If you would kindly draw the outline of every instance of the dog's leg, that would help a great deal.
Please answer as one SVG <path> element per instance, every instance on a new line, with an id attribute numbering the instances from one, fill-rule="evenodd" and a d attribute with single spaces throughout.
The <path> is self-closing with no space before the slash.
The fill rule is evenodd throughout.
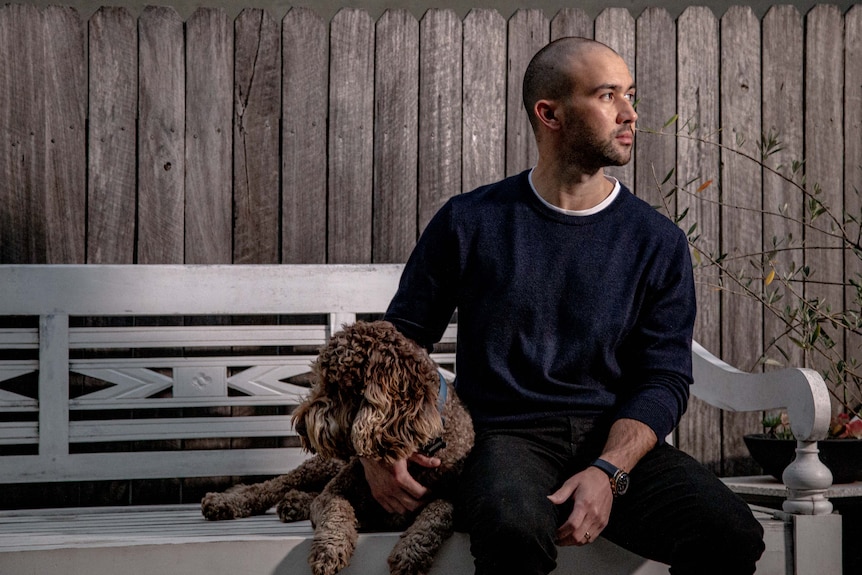
<path id="1" fill-rule="evenodd" d="M 358 538 L 355 510 L 348 500 L 343 497 L 325 492 L 313 501 L 311 507 L 311 515 L 312 523 L 316 526 L 310 552 L 308 559 L 313 575 L 334 575 L 348 565 L 355 550 Z"/>
<path id="2" fill-rule="evenodd" d="M 290 522 L 306 520 L 310 518 L 310 507 L 312 502 L 319 494 L 315 492 L 309 492 L 294 490 L 290 490 L 284 496 L 277 506 L 277 513 L 281 522 Z"/>
<path id="3" fill-rule="evenodd" d="M 439 499 L 431 502 L 423 509 L 412 524 L 402 534 L 393 549 L 388 559 L 391 575 L 424 575 L 429 572 L 436 554 L 443 543 L 454 532 L 453 505 L 449 500 Z"/>
<path id="4" fill-rule="evenodd" d="M 262 514 L 282 500 L 290 490 L 309 491 L 319 492 L 337 473 L 344 466 L 343 462 L 335 460 L 325 460 L 318 457 L 312 457 L 288 473 L 258 484 L 248 485 L 237 485 L 224 492 L 212 492 L 205 495 L 201 503 L 202 514 L 209 520 L 217 520 L 232 519 Z"/>

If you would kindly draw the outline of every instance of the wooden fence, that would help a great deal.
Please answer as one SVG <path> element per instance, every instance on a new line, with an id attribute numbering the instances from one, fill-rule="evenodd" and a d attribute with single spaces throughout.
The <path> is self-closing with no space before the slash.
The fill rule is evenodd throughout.
<path id="1" fill-rule="evenodd" d="M 404 261 L 426 222 L 446 198 L 529 167 L 537 156 L 520 98 L 522 74 L 531 56 L 550 39 L 567 35 L 596 37 L 621 53 L 637 79 L 641 128 L 661 129 L 676 113 L 680 120 L 664 131 L 697 127 L 696 136 L 757 156 L 761 133 L 779 133 L 784 149 L 769 158 L 777 167 L 804 157 L 807 182 L 819 182 L 829 205 L 858 210 L 862 176 L 862 9 L 819 5 L 804 15 L 789 6 L 774 6 L 761 20 L 747 7 L 732 7 L 719 19 L 706 7 L 689 7 L 676 19 L 663 9 L 648 9 L 636 18 L 625 9 L 609 8 L 593 20 L 577 9 L 565 9 L 550 18 L 539 10 L 519 10 L 507 20 L 494 10 L 475 9 L 462 20 L 451 11 L 431 9 L 419 20 L 406 11 L 389 11 L 375 21 L 366 12 L 344 8 L 328 23 L 308 9 L 291 8 L 280 22 L 259 9 L 244 9 L 233 22 L 221 9 L 199 9 L 184 22 L 172 8 L 148 7 L 135 17 L 127 9 L 101 8 L 86 22 L 70 8 L 9 5 L 0 8 L 0 263 L 331 263 Z M 733 244 L 757 251 L 787 223 L 758 212 L 785 203 L 801 215 L 802 199 L 778 179 L 727 150 L 701 140 L 640 133 L 633 162 L 613 172 L 654 205 L 662 202 L 656 181 L 675 168 L 674 183 L 712 181 L 725 201 L 753 209 L 730 216 L 714 203 L 679 198 L 709 245 Z M 757 307 L 702 286 L 696 339 L 734 365 L 753 366 L 772 323 Z M 740 434 L 758 430 L 758 416 L 729 417 L 694 403 L 680 430 L 679 444 L 723 474 L 751 472 Z M 838 249 L 810 255 L 826 278 L 840 279 L 858 272 Z"/>

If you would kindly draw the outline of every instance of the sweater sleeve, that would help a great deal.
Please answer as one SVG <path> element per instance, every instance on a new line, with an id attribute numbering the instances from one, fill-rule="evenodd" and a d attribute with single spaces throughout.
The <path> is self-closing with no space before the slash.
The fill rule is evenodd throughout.
<path id="1" fill-rule="evenodd" d="M 627 391 L 616 415 L 616 419 L 630 418 L 643 422 L 653 430 L 660 444 L 678 424 L 687 406 L 692 378 L 691 346 L 696 309 L 696 302 L 690 254 L 685 236 L 681 232 L 676 235 L 676 242 L 654 269 L 651 289 L 644 301 L 638 323 L 621 351 L 621 361 L 624 366 Z"/>
<path id="2" fill-rule="evenodd" d="M 452 317 L 456 306 L 459 269 L 458 241 L 452 225 L 452 209 L 451 200 L 439 210 L 426 227 L 406 264 L 399 283 L 399 287 L 389 306 L 384 318 L 392 323 L 403 334 L 430 350 L 441 338 Z"/>

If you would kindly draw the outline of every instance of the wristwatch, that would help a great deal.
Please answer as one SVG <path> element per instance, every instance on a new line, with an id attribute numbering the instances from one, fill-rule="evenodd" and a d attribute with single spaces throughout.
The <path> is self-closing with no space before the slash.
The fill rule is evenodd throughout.
<path id="1" fill-rule="evenodd" d="M 626 493 L 629 487 L 629 474 L 623 470 L 604 460 L 599 458 L 590 465 L 598 468 L 606 473 L 609 478 L 611 487 L 614 497 L 622 496 Z"/>

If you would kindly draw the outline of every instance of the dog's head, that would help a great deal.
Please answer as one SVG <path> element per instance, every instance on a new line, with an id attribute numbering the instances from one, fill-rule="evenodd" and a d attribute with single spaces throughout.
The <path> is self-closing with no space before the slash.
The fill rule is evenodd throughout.
<path id="1" fill-rule="evenodd" d="M 359 321 L 334 334 L 312 365 L 314 383 L 308 398 L 294 411 L 293 422 L 305 448 L 322 456 L 345 459 L 357 455 L 391 463 L 410 455 L 442 434 L 442 420 L 437 405 L 440 380 L 435 366 L 425 350 L 398 332 L 392 324 L 384 321 L 366 322 Z"/>

